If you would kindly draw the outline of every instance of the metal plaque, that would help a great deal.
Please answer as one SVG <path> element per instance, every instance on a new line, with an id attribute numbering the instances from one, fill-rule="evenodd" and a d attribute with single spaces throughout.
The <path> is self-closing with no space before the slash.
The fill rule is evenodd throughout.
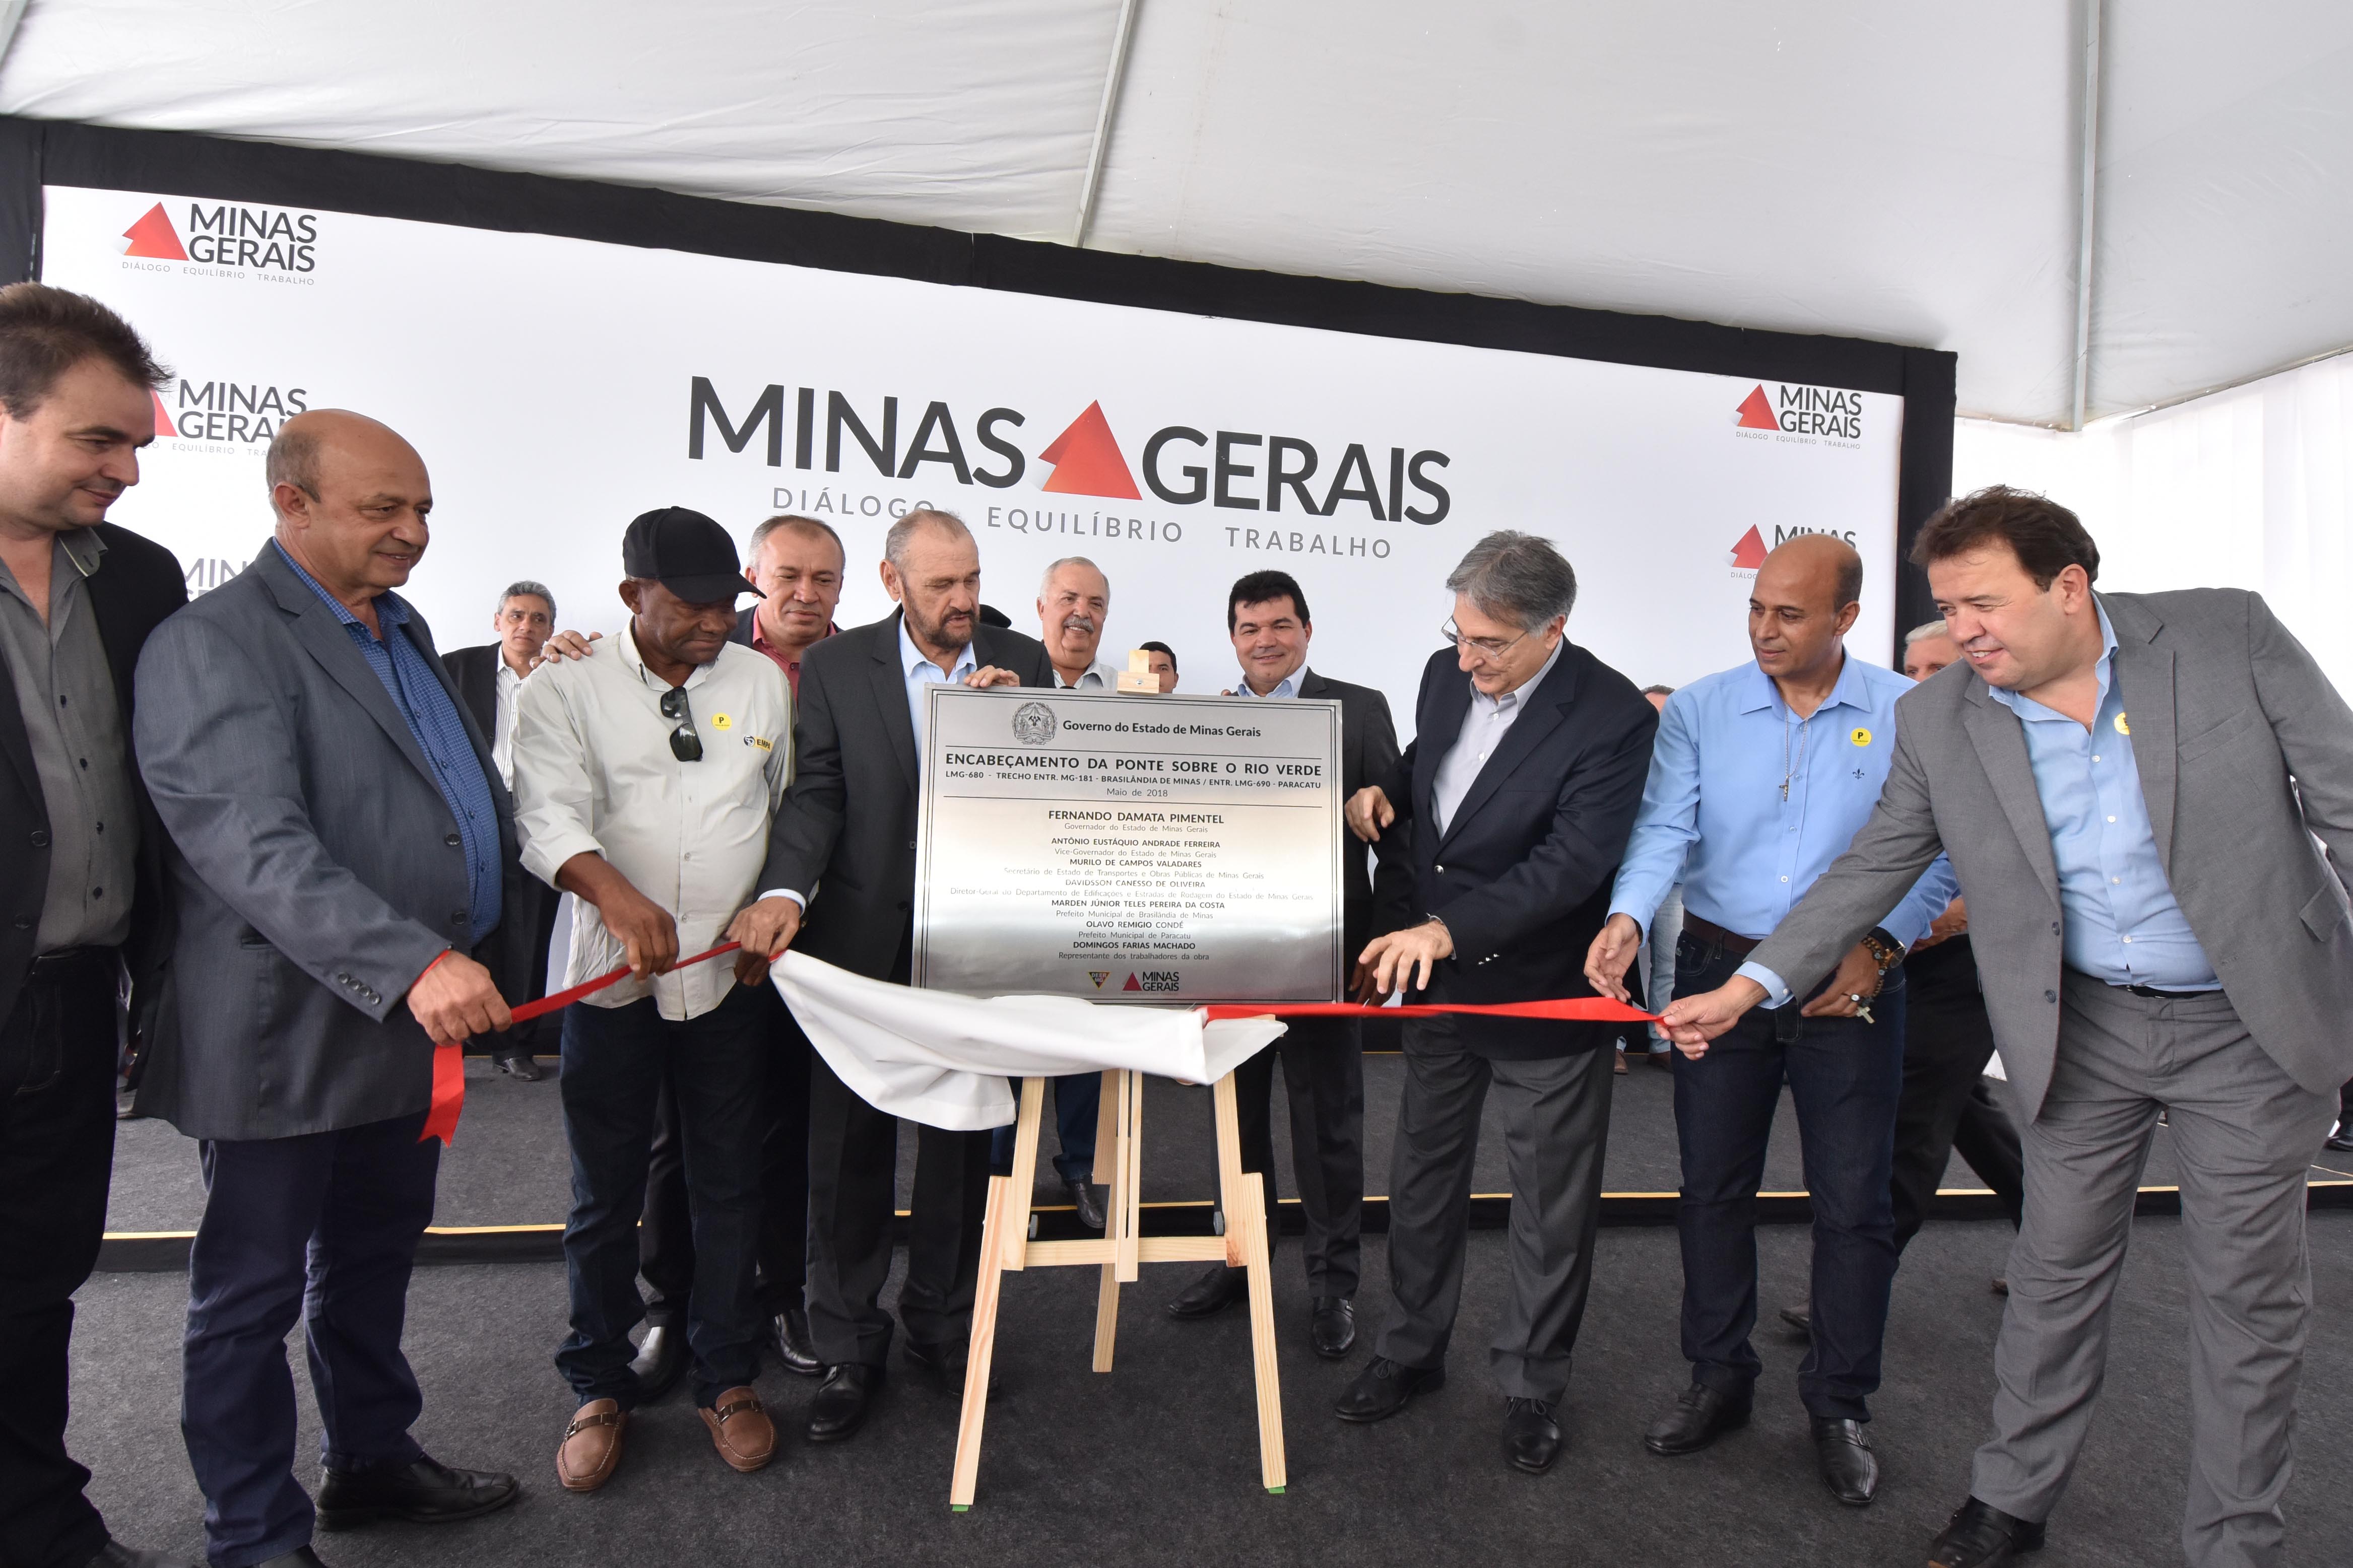
<path id="1" fill-rule="evenodd" d="M 975 994 L 1043 993 L 1125 1003 L 1324 1002 L 1338 997 L 1343 962 L 1341 714 L 1337 702 L 1184 698 L 938 684 L 930 689 L 921 797 L 913 977 L 916 985 Z"/>

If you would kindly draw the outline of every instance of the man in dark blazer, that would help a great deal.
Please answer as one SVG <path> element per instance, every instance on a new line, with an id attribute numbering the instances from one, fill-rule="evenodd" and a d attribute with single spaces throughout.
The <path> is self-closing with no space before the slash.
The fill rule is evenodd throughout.
<path id="1" fill-rule="evenodd" d="M 1354 1019 L 1296 1019 L 1279 1040 L 1235 1070 L 1243 1170 L 1263 1174 L 1268 1215 L 1277 1213 L 1271 1132 L 1271 1089 L 1275 1062 L 1282 1061 L 1289 1113 L 1294 1173 L 1304 1225 L 1303 1257 L 1309 1280 L 1311 1346 L 1326 1360 L 1345 1357 L 1356 1341 L 1354 1299 L 1358 1284 L 1363 1192 L 1361 1026 Z M 1335 700 L 1342 705 L 1342 800 L 1390 777 L 1399 755 L 1387 699 L 1373 689 L 1328 679 L 1304 665 L 1313 634 L 1308 605 L 1298 583 L 1287 573 L 1262 570 L 1241 577 L 1229 592 L 1229 631 L 1243 676 L 1229 696 L 1264 700 Z M 1348 840 L 1343 857 L 1345 952 L 1354 957 L 1376 934 L 1370 853 L 1364 844 Z M 1216 1264 L 1168 1305 L 1171 1315 L 1184 1321 L 1211 1316 L 1246 1297 L 1247 1270 Z M 1403 858 L 1401 838 L 1391 838 L 1377 849 Z"/>
<path id="2" fill-rule="evenodd" d="M 2237 590 L 2096 594 L 2097 548 L 2073 512 L 2041 496 L 1996 486 L 1950 503 L 1925 525 L 1914 552 L 1963 658 L 1900 699 L 1895 753 L 1873 816 L 1731 981 L 1672 1004 L 1663 1017 L 1680 1049 L 1697 1057 L 1754 1005 L 1812 985 L 1942 850 L 1959 877 L 1987 1007 L 2021 1128 L 2024 1203 L 1995 1363 L 1992 1436 L 1976 1453 L 1971 1494 L 1929 1550 L 1942 1568 L 2000 1568 L 2042 1545 L 2094 1415 L 2139 1179 L 2161 1115 L 2178 1164 L 2189 1302 L 2189 1483 L 2180 1539 L 2198 1568 L 2284 1561 L 2284 1496 L 2311 1300 L 2306 1225 L 2307 1175 L 2353 1064 L 2353 928 L 2343 869 L 2353 863 L 2353 710 L 2257 595 Z"/>
<path id="3" fill-rule="evenodd" d="M 477 727 L 489 740 L 501 784 L 512 793 L 513 780 L 512 742 L 516 694 L 554 630 L 555 608 L 552 592 L 537 581 L 521 580 L 510 584 L 499 597 L 492 622 L 496 642 L 449 651 L 442 660 Z M 523 950 L 524 969 L 517 973 L 494 975 L 510 1004 L 538 1000 L 546 994 L 547 955 L 561 900 L 535 878 L 525 878 L 528 904 L 506 911 L 508 921 L 531 931 L 531 945 Z M 499 1069 L 533 1082 L 543 1077 L 533 1058 L 543 1047 L 554 1048 L 559 1026 L 555 1016 L 526 1022 L 480 1043 Z"/>
<path id="4" fill-rule="evenodd" d="M 795 728 L 796 773 L 773 831 L 763 900 L 742 916 L 730 935 L 775 955 L 787 945 L 859 974 L 902 983 L 911 975 L 923 689 L 932 682 L 1051 687 L 1056 681 L 1045 649 L 1036 639 L 979 622 L 977 545 L 962 521 L 942 511 L 913 510 L 890 529 L 881 575 L 902 610 L 879 622 L 844 631 L 810 647 L 803 661 Z M 811 1334 L 828 1373 L 810 1407 L 809 1440 L 838 1441 L 857 1431 L 883 1377 L 894 1324 L 879 1301 L 890 1264 L 897 1120 L 860 1099 L 818 1058 L 811 1061 L 807 1289 Z M 961 1391 L 978 1262 L 990 1136 L 921 1127 L 905 1281 L 898 1302 L 908 1359 L 949 1392 Z"/>
<path id="5" fill-rule="evenodd" d="M 267 459 L 277 534 L 245 572 L 159 627 L 140 659 L 136 742 L 142 772 L 170 840 L 175 942 L 141 1107 L 201 1141 L 208 1198 L 190 1255 L 182 1429 L 206 1508 L 207 1556 L 223 1568 L 315 1564 L 311 1534 L 387 1517 L 431 1522 L 473 1518 L 513 1500 L 514 1479 L 441 1467 L 410 1436 L 423 1399 L 399 1344 L 415 1247 L 432 1215 L 439 1142 L 423 1138 L 437 1046 L 507 1026 L 509 1012 L 485 963 L 522 875 L 511 806 L 484 737 L 467 717 L 420 616 L 396 593 L 427 547 L 431 494 L 423 461 L 394 431 L 358 415 L 319 409 L 282 424 Z M 323 1479 L 315 1508 L 293 1475 L 297 1415 L 283 1341 L 302 1319 L 323 1426 Z"/>
<path id="6" fill-rule="evenodd" d="M 1371 842 L 1394 830 L 1410 839 L 1410 924 L 1375 940 L 1358 959 L 1368 991 L 1410 990 L 1409 1002 L 1491 1003 L 1592 995 L 1580 958 L 1605 920 L 1611 881 L 1640 805 L 1659 716 L 1630 680 L 1563 637 L 1577 590 L 1573 570 L 1546 540 L 1503 531 L 1480 541 L 1452 574 L 1454 651 L 1431 657 L 1417 704 L 1417 733 L 1388 783 L 1366 788 L 1348 803 L 1349 826 Z M 1414 1394 L 1440 1386 L 1462 1279 L 1469 1186 L 1482 1106 L 1493 1088 L 1502 1118 L 1512 1181 L 1510 1293 L 1489 1360 L 1507 1401 L 1503 1439 L 1508 1462 L 1527 1472 L 1547 1469 L 1562 1446 L 1556 1415 L 1589 1287 L 1614 1063 L 1615 1026 L 1446 1016 L 1405 1025 L 1406 1079 L 1390 1173 L 1389 1267 L 1393 1301 L 1372 1362 L 1338 1402 L 1341 1419 L 1366 1423 L 1396 1415 Z"/>
<path id="7" fill-rule="evenodd" d="M 153 439 L 153 388 L 168 376 L 133 330 L 96 300 L 34 282 L 0 289 L 0 843 L 8 846 L 0 913 L 0 1563 L 42 1568 L 164 1563 L 172 1560 L 117 1544 L 83 1491 L 90 1474 L 66 1451 L 73 1296 L 90 1273 L 102 1240 L 114 1144 L 118 984 L 128 970 L 134 1040 L 143 1034 L 168 937 L 162 894 L 163 837 L 136 772 L 131 744 L 139 652 L 158 624 L 186 602 L 183 571 L 169 550 L 100 520 L 139 475 L 136 452 Z"/>

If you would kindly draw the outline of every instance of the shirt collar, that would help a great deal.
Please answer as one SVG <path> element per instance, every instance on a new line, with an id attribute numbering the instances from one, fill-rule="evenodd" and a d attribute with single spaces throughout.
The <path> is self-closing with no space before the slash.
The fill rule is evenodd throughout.
<path id="1" fill-rule="evenodd" d="M 364 623 L 340 600 L 321 584 L 278 542 L 273 539 L 272 545 L 293 573 L 332 611 L 341 625 L 365 626 Z M 375 603 L 379 625 L 386 628 L 403 626 L 409 617 L 408 605 L 396 594 L 387 589 L 376 596 Z"/>
<path id="2" fill-rule="evenodd" d="M 626 623 L 617 640 L 623 662 L 643 684 L 664 690 L 670 689 L 669 683 L 648 668 L 635 641 L 633 623 Z M 715 658 L 712 663 L 694 667 L 682 685 L 689 689 L 698 686 L 707 678 L 717 663 Z"/>
<path id="3" fill-rule="evenodd" d="M 2094 713 L 2104 708 L 2112 685 L 2114 655 L 2118 645 L 2108 614 L 2095 597 L 2094 601 L 2102 638 L 2102 652 L 2094 667 L 2097 689 Z M 2054 720 L 2075 722 L 2037 700 L 2012 690 L 1987 684 L 1988 694 L 1995 700 L 2030 722 Z"/>
<path id="4" fill-rule="evenodd" d="M 82 577 L 86 579 L 95 574 L 100 568 L 106 545 L 94 528 L 71 528 L 57 535 L 58 545 Z"/>
<path id="5" fill-rule="evenodd" d="M 1862 689 L 1864 679 L 1858 661 L 1841 647 L 1841 669 L 1831 691 L 1816 711 L 1843 705 L 1862 710 L 1870 709 L 1869 694 Z M 1785 704 L 1773 679 L 1752 660 L 1748 666 L 1740 710 L 1744 713 L 1772 709 Z"/>
<path id="6" fill-rule="evenodd" d="M 1538 670 L 1527 680 L 1509 692 L 1492 698 L 1480 691 L 1474 683 L 1470 686 L 1473 706 L 1482 701 L 1487 703 L 1491 712 L 1499 713 L 1514 709 L 1546 679 L 1568 645 L 1565 634 Z"/>
<path id="7" fill-rule="evenodd" d="M 752 626 L 752 647 L 756 650 L 767 655 L 773 655 L 776 646 L 765 637 L 765 632 L 758 620 L 755 610 Z M 824 640 L 836 633 L 839 628 L 834 623 L 829 622 L 818 640 Z M 801 660 L 796 659 L 789 661 L 797 667 Z M 805 658 L 807 651 L 805 647 L 803 654 Z"/>
<path id="8" fill-rule="evenodd" d="M 902 653 L 900 664 L 903 679 L 916 675 L 918 665 L 929 665 L 936 671 L 940 667 L 914 645 L 902 611 L 900 620 L 898 635 Z M 972 645 L 968 643 L 957 655 L 955 668 L 945 679 L 953 679 L 977 667 Z"/>
<path id="9" fill-rule="evenodd" d="M 1233 695 L 1261 700 L 1295 699 L 1307 674 L 1307 666 L 1303 663 L 1298 668 L 1277 683 L 1275 687 L 1262 696 L 1250 687 L 1246 679 L 1236 688 Z"/>

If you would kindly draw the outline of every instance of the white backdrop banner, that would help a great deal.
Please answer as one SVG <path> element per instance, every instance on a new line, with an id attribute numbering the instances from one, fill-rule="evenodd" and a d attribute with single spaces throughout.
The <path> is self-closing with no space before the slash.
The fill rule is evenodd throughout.
<path id="1" fill-rule="evenodd" d="M 957 511 L 980 540 L 986 599 L 1034 636 L 1039 576 L 1057 557 L 1088 555 L 1113 585 L 1103 652 L 1114 663 L 1147 638 L 1176 647 L 1185 691 L 1227 688 L 1238 673 L 1223 633 L 1226 590 L 1242 573 L 1276 566 L 1299 578 L 1314 617 L 1314 667 L 1384 689 L 1409 734 L 1419 673 L 1451 606 L 1442 578 L 1480 534 L 1508 526 L 1555 539 L 1581 579 L 1570 635 L 1639 683 L 1679 683 L 1746 659 L 1745 599 L 1764 551 L 1796 531 L 1838 532 L 1862 551 L 1867 587 L 1852 650 L 1883 662 L 1890 647 L 1901 397 L 1205 317 L 545 237 L 191 198 L 55 186 L 45 190 L 44 279 L 100 297 L 141 328 L 173 370 L 142 481 L 111 516 L 175 550 L 200 592 L 244 567 L 270 529 L 260 458 L 279 422 L 304 407 L 352 407 L 400 429 L 425 456 L 434 482 L 433 546 L 406 589 L 445 649 L 487 640 L 497 590 L 516 577 L 550 584 L 565 626 L 617 628 L 620 532 L 637 512 L 672 503 L 708 511 L 742 537 L 771 512 L 795 510 L 834 523 L 849 550 L 843 625 L 889 611 L 875 567 L 891 518 L 919 503 Z"/>

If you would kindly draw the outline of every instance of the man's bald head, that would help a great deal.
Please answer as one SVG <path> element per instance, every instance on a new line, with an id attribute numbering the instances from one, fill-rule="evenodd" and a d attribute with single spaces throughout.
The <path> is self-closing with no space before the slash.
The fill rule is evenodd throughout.
<path id="1" fill-rule="evenodd" d="M 305 412 L 282 424 L 265 460 L 280 542 L 313 577 L 347 605 L 357 606 L 406 580 L 429 542 L 427 521 L 433 503 L 425 462 L 409 443 L 383 423 L 346 410 L 322 409 Z"/>
<path id="2" fill-rule="evenodd" d="M 1757 584 L 1759 596 L 1765 598 L 1769 583 L 1773 599 L 1808 604 L 1833 613 L 1860 600 L 1863 581 L 1863 562 L 1853 545 L 1832 534 L 1801 534 L 1788 540 L 1772 551 L 1759 568 Z"/>

